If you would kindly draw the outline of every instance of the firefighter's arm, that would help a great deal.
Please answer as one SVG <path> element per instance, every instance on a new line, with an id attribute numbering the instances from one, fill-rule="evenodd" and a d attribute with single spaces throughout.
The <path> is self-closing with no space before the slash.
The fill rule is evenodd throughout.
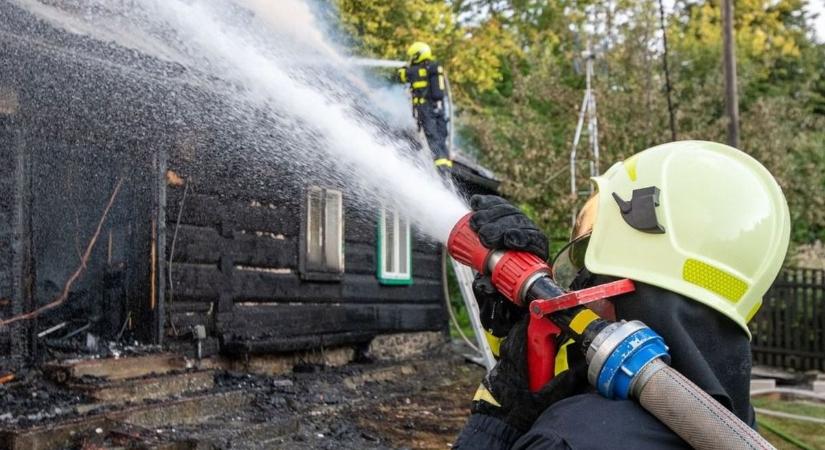
<path id="1" fill-rule="evenodd" d="M 537 392 L 533 393 L 528 389 L 526 353 L 527 330 L 529 315 L 514 325 L 502 343 L 501 358 L 497 364 L 485 377 L 474 396 L 471 409 L 472 415 L 455 444 L 453 448 L 509 448 L 525 433 L 530 429 L 537 418 L 550 406 L 558 401 L 583 392 L 587 389 L 586 374 L 583 356 L 576 352 L 568 353 L 564 344 L 556 358 L 556 376 Z"/>
<path id="2" fill-rule="evenodd" d="M 397 69 L 396 74 L 396 78 L 398 82 L 403 83 L 407 83 L 409 78 L 408 77 L 408 67 L 404 66 Z"/>

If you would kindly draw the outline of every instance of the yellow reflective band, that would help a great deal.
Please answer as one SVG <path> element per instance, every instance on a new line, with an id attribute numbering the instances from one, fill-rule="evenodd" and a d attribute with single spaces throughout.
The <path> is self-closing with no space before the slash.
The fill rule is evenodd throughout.
<path id="1" fill-rule="evenodd" d="M 399 77 L 402 83 L 406 83 L 407 81 L 407 73 L 406 68 L 399 68 L 398 71 Z"/>
<path id="2" fill-rule="evenodd" d="M 425 102 L 425 98 L 421 97 L 414 97 L 413 100 L 413 104 L 424 104 Z"/>
<path id="3" fill-rule="evenodd" d="M 425 77 L 427 76 L 427 72 L 426 68 L 419 68 L 418 73 L 420 77 Z"/>
<path id="4" fill-rule="evenodd" d="M 427 87 L 428 83 L 426 80 L 419 80 L 421 81 L 416 81 L 412 83 L 412 88 L 415 89 L 419 89 Z"/>
<path id="5" fill-rule="evenodd" d="M 485 337 L 490 347 L 491 351 L 496 358 L 498 358 L 500 354 L 500 346 L 502 339 L 493 335 L 490 331 L 484 330 Z"/>
<path id="6" fill-rule="evenodd" d="M 441 90 L 444 90 L 445 88 L 445 82 L 444 77 L 443 75 L 439 75 L 438 79 L 439 81 L 439 86 Z"/>
<path id="7" fill-rule="evenodd" d="M 572 339 L 568 339 L 559 349 L 556 356 L 555 361 L 554 373 L 556 376 L 565 371 L 569 369 L 567 347 L 574 342 Z"/>
<path id="8" fill-rule="evenodd" d="M 748 284 L 744 281 L 733 275 L 723 270 L 706 263 L 693 259 L 687 259 L 683 266 L 683 279 L 688 282 L 694 284 L 710 291 L 734 303 L 738 302 L 744 295 L 748 289 Z"/>
<path id="9" fill-rule="evenodd" d="M 751 320 L 759 310 L 762 304 L 762 300 L 760 299 L 752 308 L 747 315 L 745 319 L 746 324 L 747 323 L 751 321 Z"/>
<path id="10" fill-rule="evenodd" d="M 445 158 L 439 158 L 434 161 L 436 167 L 437 166 L 443 166 L 452 167 L 454 162 L 449 159 Z"/>
<path id="11" fill-rule="evenodd" d="M 482 383 L 477 390 L 473 398 L 473 401 L 483 401 L 497 407 L 501 406 L 500 404 Z"/>
<path id="12" fill-rule="evenodd" d="M 637 179 L 637 168 L 638 154 L 627 159 L 622 163 L 631 181 L 635 182 Z"/>
<path id="13" fill-rule="evenodd" d="M 577 314 L 570 323 L 569 328 L 578 334 L 582 334 L 583 332 L 591 322 L 599 318 L 599 316 L 592 311 L 585 308 Z"/>

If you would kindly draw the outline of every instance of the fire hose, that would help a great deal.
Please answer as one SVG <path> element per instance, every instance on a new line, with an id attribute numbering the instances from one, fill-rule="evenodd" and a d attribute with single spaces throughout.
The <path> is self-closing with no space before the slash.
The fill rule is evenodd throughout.
<path id="1" fill-rule="evenodd" d="M 557 336 L 564 332 L 576 343 L 576 347 L 584 353 L 588 368 L 588 381 L 606 398 L 636 399 L 641 406 L 696 449 L 770 449 L 775 448 L 754 430 L 688 379 L 669 366 L 670 357 L 664 339 L 640 321 L 611 322 L 600 317 L 582 305 L 589 302 L 632 291 L 634 287 L 631 280 L 623 280 L 575 292 L 566 292 L 552 280 L 550 268 L 542 259 L 528 252 L 491 250 L 482 245 L 477 235 L 468 225 L 472 214 L 467 214 L 453 227 L 446 248 L 456 260 L 482 273 L 490 275 L 494 286 L 509 300 L 530 310 L 527 343 L 528 380 L 531 391 L 537 391 L 553 378 Z"/>

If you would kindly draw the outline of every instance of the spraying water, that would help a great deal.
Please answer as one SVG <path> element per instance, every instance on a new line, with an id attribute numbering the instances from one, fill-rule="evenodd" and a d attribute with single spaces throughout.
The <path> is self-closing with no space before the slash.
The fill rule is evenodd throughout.
<path id="1" fill-rule="evenodd" d="M 414 152 L 406 141 L 391 136 L 369 115 L 362 112 L 365 108 L 359 87 L 369 89 L 355 71 L 341 70 L 352 66 L 321 33 L 306 4 L 297 0 L 282 0 L 274 7 L 261 0 L 197 2 L 178 0 L 155 0 L 122 4 L 100 0 L 87 0 L 81 14 L 71 14 L 34 0 L 18 0 L 19 4 L 45 19 L 69 31 L 122 45 L 191 68 L 185 75 L 190 81 L 220 92 L 229 84 L 235 88 L 227 93 L 227 100 L 233 107 L 226 122 L 250 120 L 250 113 L 263 111 L 289 140 L 287 144 L 265 146 L 268 162 L 297 166 L 299 171 L 322 170 L 325 177 L 334 177 L 348 185 L 347 195 L 355 195 L 362 205 L 374 207 L 375 202 L 402 211 L 423 233 L 443 243 L 453 226 L 469 209 L 453 188 L 440 179 L 431 166 L 429 155 Z M 295 62 L 310 59 L 327 63 L 303 65 Z"/>

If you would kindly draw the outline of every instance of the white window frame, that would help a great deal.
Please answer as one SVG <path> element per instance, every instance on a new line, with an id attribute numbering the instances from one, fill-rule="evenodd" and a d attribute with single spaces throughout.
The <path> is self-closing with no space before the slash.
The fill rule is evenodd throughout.
<path id="1" fill-rule="evenodd" d="M 309 186 L 306 192 L 304 217 L 301 272 L 306 277 L 312 278 L 316 275 L 331 276 L 338 279 L 345 269 L 344 254 L 344 231 L 343 196 L 341 191 L 313 186 Z M 315 211 L 319 206 L 321 211 Z"/>
<path id="2" fill-rule="evenodd" d="M 409 285 L 413 283 L 412 270 L 412 257 L 411 230 L 409 220 L 403 217 L 396 211 L 382 208 L 379 214 L 377 244 L 377 277 L 382 285 Z M 392 263 L 388 268 L 387 261 L 387 245 L 391 245 Z M 387 238 L 387 229 L 388 222 L 392 223 L 392 243 Z M 406 272 L 396 269 L 401 267 L 402 258 L 406 258 Z M 387 220 L 387 214 L 391 215 L 391 221 Z M 402 252 L 403 247 L 407 251 Z M 402 231 L 405 238 L 402 238 Z M 395 270 L 388 270 L 395 267 Z"/>

